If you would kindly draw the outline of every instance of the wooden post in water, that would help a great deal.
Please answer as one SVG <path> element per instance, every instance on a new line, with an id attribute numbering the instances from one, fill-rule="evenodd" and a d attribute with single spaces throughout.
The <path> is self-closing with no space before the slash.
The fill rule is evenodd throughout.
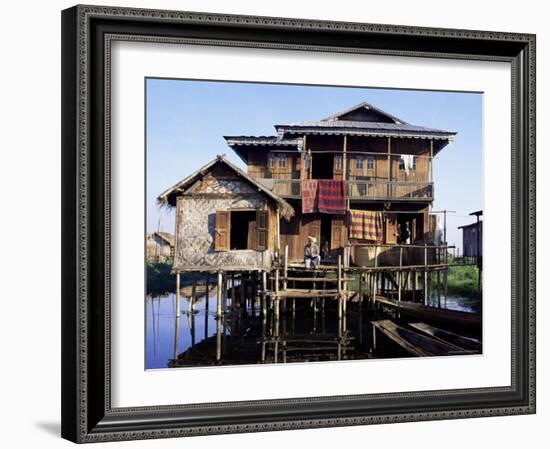
<path id="1" fill-rule="evenodd" d="M 217 316 L 219 319 L 222 315 L 222 272 L 218 270 L 217 275 Z"/>
<path id="2" fill-rule="evenodd" d="M 209 289 L 210 273 L 208 272 L 206 273 L 205 288 L 205 317 L 204 330 L 205 340 L 208 336 L 208 326 L 209 304 Z"/>
<path id="3" fill-rule="evenodd" d="M 246 311 L 246 300 L 245 295 L 246 285 L 245 276 L 244 272 L 240 272 L 240 295 L 239 306 L 242 310 L 243 306 Z"/>
<path id="4" fill-rule="evenodd" d="M 275 318 L 278 322 L 279 316 L 279 267 L 277 267 L 275 273 L 275 294 L 274 299 L 275 301 L 274 305 L 275 309 Z"/>
<path id="5" fill-rule="evenodd" d="M 194 303 L 196 296 L 196 272 L 193 272 L 192 279 L 192 288 L 188 306 L 188 314 L 190 315 L 194 313 L 195 306 Z"/>
<path id="6" fill-rule="evenodd" d="M 222 333 L 221 316 L 222 315 L 219 315 L 216 320 L 216 359 L 218 362 L 221 358 Z M 221 285 L 221 281 L 218 277 L 219 282 L 218 283 L 219 287 Z M 221 273 L 218 273 L 218 276 L 221 276 Z"/>
<path id="7" fill-rule="evenodd" d="M 283 290 L 286 290 L 287 288 L 288 267 L 288 260 L 289 250 L 288 245 L 285 245 L 284 256 L 284 275 Z"/>
<path id="8" fill-rule="evenodd" d="M 233 310 L 236 306 L 236 302 L 237 303 L 235 295 L 235 274 L 233 271 L 231 274 L 231 303 Z"/>
<path id="9" fill-rule="evenodd" d="M 266 317 L 267 313 L 267 272 L 263 270 L 262 275 L 262 298 L 261 296 L 262 302 L 262 313 L 263 317 Z"/>
<path id="10" fill-rule="evenodd" d="M 176 317 L 180 317 L 180 273 L 181 272 L 177 271 L 176 276 L 176 312 L 175 310 Z"/>
<path id="11" fill-rule="evenodd" d="M 359 300 L 359 304 L 361 305 L 363 301 L 363 278 L 364 274 L 361 272 L 359 272 L 359 283 L 358 288 Z"/>
<path id="12" fill-rule="evenodd" d="M 376 304 L 377 284 L 378 279 L 377 278 L 377 274 L 376 269 L 373 273 L 373 286 L 372 295 L 373 297 L 372 300 L 374 306 Z M 374 267 L 377 268 L 378 246 L 375 246 L 374 263 Z"/>
<path id="13" fill-rule="evenodd" d="M 341 283 L 342 275 L 342 259 L 341 255 L 338 256 L 337 277 L 337 282 L 338 304 L 338 319 L 341 320 L 342 316 L 342 287 Z"/>
<path id="14" fill-rule="evenodd" d="M 427 244 L 425 244 L 424 253 L 424 306 L 428 306 L 429 301 L 428 294 L 428 280 L 427 265 L 428 261 L 427 254 Z"/>
<path id="15" fill-rule="evenodd" d="M 403 259 L 403 248 L 404 247 L 400 246 L 399 263 L 400 270 L 399 270 L 397 275 L 398 291 L 398 301 L 401 301 L 402 288 L 401 285 L 401 278 L 402 274 L 401 270 Z"/>

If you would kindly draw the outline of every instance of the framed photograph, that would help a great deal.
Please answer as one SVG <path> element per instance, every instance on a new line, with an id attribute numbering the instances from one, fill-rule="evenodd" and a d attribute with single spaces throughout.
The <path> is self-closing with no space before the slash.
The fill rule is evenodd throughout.
<path id="1" fill-rule="evenodd" d="M 77 443 L 535 413 L 535 35 L 92 6 L 76 6 L 62 12 L 62 223 L 62 436 Z"/>

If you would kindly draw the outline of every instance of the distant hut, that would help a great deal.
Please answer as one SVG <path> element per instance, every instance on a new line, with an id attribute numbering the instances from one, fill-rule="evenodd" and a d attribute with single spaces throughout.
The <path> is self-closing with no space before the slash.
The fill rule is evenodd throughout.
<path id="1" fill-rule="evenodd" d="M 463 246 L 463 257 L 470 257 L 478 259 L 482 257 L 482 227 L 483 221 L 480 221 L 457 228 L 462 230 Z"/>
<path id="2" fill-rule="evenodd" d="M 174 247 L 174 241 L 175 239 L 173 234 L 166 232 L 154 232 L 147 235 L 147 241 L 146 248 L 148 261 L 154 261 L 163 262 L 167 260 L 168 258 L 173 257 Z"/>
<path id="3" fill-rule="evenodd" d="M 158 200 L 160 204 L 176 208 L 176 231 L 173 270 L 177 272 L 193 271 L 238 270 L 255 270 L 270 269 L 275 251 L 279 249 L 279 223 L 280 217 L 288 219 L 295 213 L 290 204 L 231 163 L 222 155 L 204 166 L 191 175 L 159 195 Z"/>

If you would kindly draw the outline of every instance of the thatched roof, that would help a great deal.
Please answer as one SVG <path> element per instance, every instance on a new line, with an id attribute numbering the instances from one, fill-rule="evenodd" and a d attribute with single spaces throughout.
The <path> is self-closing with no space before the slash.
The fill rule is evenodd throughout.
<path id="1" fill-rule="evenodd" d="M 161 232 L 153 232 L 153 235 L 157 235 L 159 238 L 163 240 L 171 246 L 175 246 L 175 237 L 172 233 L 165 232 L 159 231 Z"/>
<path id="2" fill-rule="evenodd" d="M 223 164 L 235 173 L 239 177 L 250 184 L 260 192 L 276 203 L 279 207 L 282 216 L 288 219 L 294 215 L 294 209 L 289 203 L 268 189 L 231 162 L 223 155 L 218 155 L 216 158 L 193 173 L 189 176 L 168 189 L 159 195 L 157 199 L 160 204 L 175 207 L 177 197 L 181 195 L 197 181 L 213 170 L 218 165 Z"/>

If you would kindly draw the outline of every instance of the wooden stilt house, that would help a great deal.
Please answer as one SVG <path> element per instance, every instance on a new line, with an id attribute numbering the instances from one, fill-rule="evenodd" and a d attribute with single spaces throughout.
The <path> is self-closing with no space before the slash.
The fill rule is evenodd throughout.
<path id="1" fill-rule="evenodd" d="M 245 173 L 222 156 L 217 158 L 161 194 L 157 199 L 161 204 L 176 208 L 175 248 L 173 270 L 177 272 L 194 271 L 210 271 L 265 270 L 271 267 L 273 256 L 278 244 L 278 224 L 292 217 L 294 209 L 288 202 Z"/>
<path id="2" fill-rule="evenodd" d="M 248 175 L 271 192 L 289 203 L 296 212 L 289 220 L 280 221 L 280 244 L 282 249 L 288 244 L 290 260 L 301 260 L 308 235 L 315 236 L 328 257 L 339 255 L 345 247 L 349 248 L 352 261 L 360 265 L 371 263 L 383 253 L 390 255 L 392 244 L 427 244 L 434 232 L 430 228 L 429 210 L 434 199 L 433 159 L 454 137 L 454 132 L 410 124 L 367 103 L 362 103 L 321 120 L 274 125 L 278 134 L 271 136 L 225 136 L 227 143 L 246 164 Z"/>

